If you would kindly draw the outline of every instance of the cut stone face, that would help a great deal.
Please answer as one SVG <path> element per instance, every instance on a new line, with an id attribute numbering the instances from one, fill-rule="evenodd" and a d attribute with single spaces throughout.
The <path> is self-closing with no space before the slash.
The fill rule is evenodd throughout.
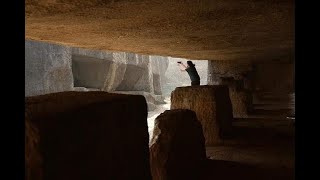
<path id="1" fill-rule="evenodd" d="M 208 85 L 204 86 L 197 86 L 179 87 L 174 90 L 171 95 L 171 109 L 188 109 L 194 111 L 196 114 L 198 119 L 202 125 L 203 131 L 205 138 L 205 144 L 208 146 L 221 143 L 224 137 L 228 135 L 231 131 L 233 115 L 232 114 L 232 107 L 229 95 L 229 91 L 228 86 L 222 85 L 213 85 L 211 86 Z"/>

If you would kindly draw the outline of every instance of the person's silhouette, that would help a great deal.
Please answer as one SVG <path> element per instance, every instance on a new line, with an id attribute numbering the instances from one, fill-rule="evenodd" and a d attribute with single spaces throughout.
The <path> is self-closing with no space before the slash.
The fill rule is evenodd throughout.
<path id="1" fill-rule="evenodd" d="M 187 71 L 188 74 L 190 78 L 191 82 L 191 86 L 196 86 L 200 85 L 200 76 L 199 76 L 197 71 L 195 67 L 195 64 L 192 63 L 192 61 L 187 61 L 187 66 L 185 65 L 180 61 L 178 62 L 177 62 L 179 66 L 181 71 Z"/>

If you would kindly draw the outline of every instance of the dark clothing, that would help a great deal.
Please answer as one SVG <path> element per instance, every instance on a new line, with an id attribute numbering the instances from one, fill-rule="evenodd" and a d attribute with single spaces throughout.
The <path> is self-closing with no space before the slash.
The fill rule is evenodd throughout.
<path id="1" fill-rule="evenodd" d="M 187 71 L 192 82 L 195 81 L 200 81 L 200 78 L 196 69 L 194 66 L 189 66 L 189 67 L 185 69 Z"/>
<path id="2" fill-rule="evenodd" d="M 200 85 L 200 81 L 192 81 L 191 84 L 191 86 L 196 86 Z"/>

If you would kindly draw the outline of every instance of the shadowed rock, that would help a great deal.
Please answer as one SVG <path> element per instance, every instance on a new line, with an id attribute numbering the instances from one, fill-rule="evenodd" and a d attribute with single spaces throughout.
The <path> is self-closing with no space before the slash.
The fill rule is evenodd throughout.
<path id="1" fill-rule="evenodd" d="M 27 175 L 31 180 L 39 174 L 43 174 L 43 179 L 58 180 L 83 179 L 138 179 L 147 180 L 151 179 L 149 160 L 147 117 L 147 105 L 144 97 L 136 95 L 127 95 L 113 94 L 102 92 L 64 92 L 26 98 L 25 105 L 25 119 L 27 123 L 26 142 L 34 147 L 26 151 L 26 172 L 32 172 L 36 175 L 31 177 Z M 42 165 L 36 164 L 31 162 L 38 162 L 34 158 L 42 157 L 43 161 Z M 39 131 L 30 131 L 29 123 Z M 37 157 L 33 154 L 41 154 Z"/>
<path id="2" fill-rule="evenodd" d="M 201 163 L 206 159 L 206 155 L 204 142 L 204 138 L 201 125 L 193 111 L 184 109 L 177 109 L 173 110 L 168 110 L 158 116 L 155 120 L 155 126 L 153 134 L 153 138 L 151 142 L 150 153 L 151 170 L 152 172 L 153 180 L 195 179 L 196 179 L 200 176 L 199 172 Z"/>

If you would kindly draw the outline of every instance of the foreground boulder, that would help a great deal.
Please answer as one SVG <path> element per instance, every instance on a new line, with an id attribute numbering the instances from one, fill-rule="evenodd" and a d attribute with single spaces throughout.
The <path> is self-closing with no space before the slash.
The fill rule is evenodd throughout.
<path id="1" fill-rule="evenodd" d="M 179 87 L 174 90 L 171 95 L 171 109 L 188 109 L 194 111 L 196 114 L 198 119 L 202 125 L 206 145 L 213 145 L 218 144 L 222 142 L 223 138 L 227 137 L 231 133 L 232 121 L 233 117 L 232 112 L 232 107 L 229 95 L 229 91 L 228 86 L 220 85 L 210 86 L 206 85 L 204 86 L 197 86 Z"/>
<path id="2" fill-rule="evenodd" d="M 206 158 L 206 154 L 203 134 L 201 125 L 193 111 L 184 109 L 178 109 L 174 110 L 168 110 L 158 116 L 155 120 L 155 125 L 153 134 L 153 138 L 150 145 L 150 156 L 151 168 L 153 180 L 164 180 L 187 179 L 198 179 L 200 170 L 199 169 Z"/>
<path id="3" fill-rule="evenodd" d="M 136 95 L 127 95 L 113 94 L 102 92 L 64 92 L 26 98 L 25 105 L 26 137 L 26 174 L 27 179 L 64 180 L 76 179 L 80 180 L 97 179 L 135 179 L 150 180 L 151 176 L 149 162 L 149 150 L 148 143 L 149 137 L 147 123 L 147 105 L 144 97 Z"/>

